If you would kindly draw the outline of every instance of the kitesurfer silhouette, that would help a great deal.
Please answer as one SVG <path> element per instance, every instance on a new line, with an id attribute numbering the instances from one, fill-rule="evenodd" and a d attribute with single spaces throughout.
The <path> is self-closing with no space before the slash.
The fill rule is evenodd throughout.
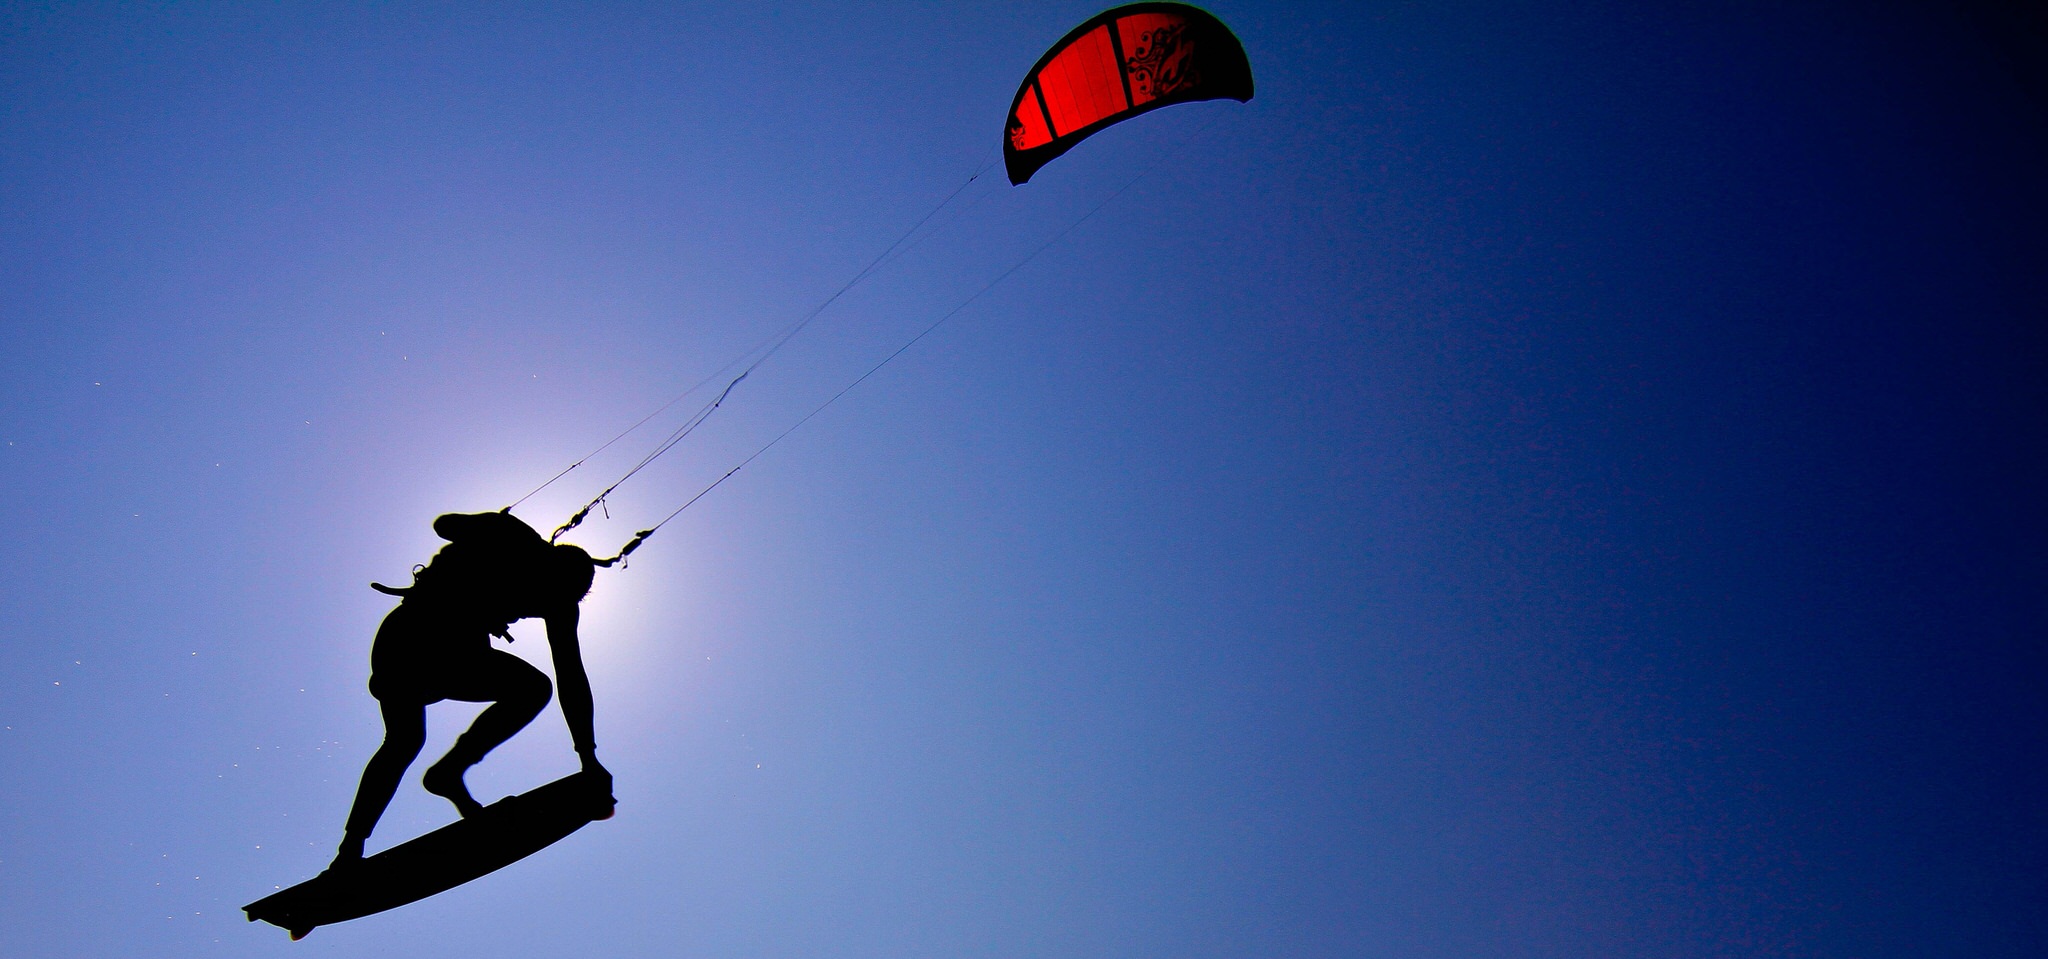
<path id="1" fill-rule="evenodd" d="M 544 620 L 563 713 L 585 776 L 594 778 L 609 793 L 610 775 L 595 758 L 592 693 L 581 658 L 577 629 L 580 602 L 590 589 L 597 563 L 578 546 L 554 545 L 509 512 L 440 515 L 432 527 L 447 543 L 405 589 L 371 584 L 403 600 L 381 623 L 372 646 L 369 690 L 379 703 L 385 728 L 385 740 L 366 765 L 333 866 L 342 868 L 362 859 L 365 843 L 425 741 L 425 706 L 444 700 L 490 703 L 442 758 L 428 768 L 421 784 L 429 792 L 450 800 L 465 818 L 483 810 L 464 785 L 464 772 L 525 726 L 548 704 L 552 685 L 545 674 L 511 653 L 491 647 L 491 636 L 509 637 L 508 624 L 527 617 Z"/>

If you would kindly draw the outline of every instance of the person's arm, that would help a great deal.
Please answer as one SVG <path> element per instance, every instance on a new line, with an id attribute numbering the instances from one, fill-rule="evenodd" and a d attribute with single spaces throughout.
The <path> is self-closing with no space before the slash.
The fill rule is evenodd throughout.
<path id="1" fill-rule="evenodd" d="M 594 704 L 590 684 L 581 658 L 577 628 L 579 616 L 578 607 L 571 605 L 564 610 L 545 617 L 548 640 L 553 661 L 558 699 L 576 750 L 586 772 L 601 772 L 604 768 L 596 761 L 593 725 Z"/>

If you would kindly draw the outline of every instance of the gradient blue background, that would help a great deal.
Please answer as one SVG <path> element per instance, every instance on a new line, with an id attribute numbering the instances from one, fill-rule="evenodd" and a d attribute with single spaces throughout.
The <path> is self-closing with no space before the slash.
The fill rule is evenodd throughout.
<path id="1" fill-rule="evenodd" d="M 512 868 L 424 903 L 287 942 L 237 907 L 324 866 L 379 724 L 363 680 L 386 583 L 431 555 L 435 513 L 495 509 L 827 296 L 992 153 L 1021 72 L 1091 4 L 812 5 L 6 5 L 0 23 L 0 951 L 11 957 L 130 956 L 2037 956 L 2048 950 L 2043 459 L 2047 87 L 2024 20 L 1911 3 L 1216 4 L 1250 52 L 1258 98 L 1160 111 L 1100 135 L 1020 188 L 977 180 L 930 239 L 834 307 L 739 390 L 727 410 L 571 538 L 607 553 L 1127 182 L 1129 191 L 674 523 L 592 594 L 585 622 L 602 754 L 619 776 L 620 814 Z M 486 800 L 574 768 L 554 709 L 470 776 Z M 520 508 L 548 527 L 640 453 L 639 436 Z M 450 819 L 408 780 L 373 849 Z M 444 747 L 475 707 L 432 709 L 430 750 Z M 511 649 L 544 660 L 536 628 Z"/>

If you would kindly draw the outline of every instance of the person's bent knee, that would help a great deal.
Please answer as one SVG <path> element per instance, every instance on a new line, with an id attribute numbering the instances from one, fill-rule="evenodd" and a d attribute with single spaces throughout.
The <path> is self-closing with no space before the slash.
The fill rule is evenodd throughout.
<path id="1" fill-rule="evenodd" d="M 547 675 L 534 668 L 523 675 L 517 686 L 514 697 L 518 701 L 529 705 L 537 711 L 546 706 L 552 697 L 553 684 Z"/>

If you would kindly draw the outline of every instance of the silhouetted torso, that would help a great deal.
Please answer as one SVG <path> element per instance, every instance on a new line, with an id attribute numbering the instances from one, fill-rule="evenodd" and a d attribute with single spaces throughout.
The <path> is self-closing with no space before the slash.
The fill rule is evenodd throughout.
<path id="1" fill-rule="evenodd" d="M 491 635 L 505 635 L 510 624 L 521 619 L 554 615 L 574 606 L 577 597 L 567 595 L 550 563 L 556 552 L 536 531 L 506 514 L 450 514 L 435 521 L 436 532 L 450 540 L 419 573 L 400 605 L 385 620 L 372 647 L 372 693 L 380 699 L 395 696 L 432 702 L 446 697 L 435 680 L 463 669 L 467 660 L 491 652 Z"/>

